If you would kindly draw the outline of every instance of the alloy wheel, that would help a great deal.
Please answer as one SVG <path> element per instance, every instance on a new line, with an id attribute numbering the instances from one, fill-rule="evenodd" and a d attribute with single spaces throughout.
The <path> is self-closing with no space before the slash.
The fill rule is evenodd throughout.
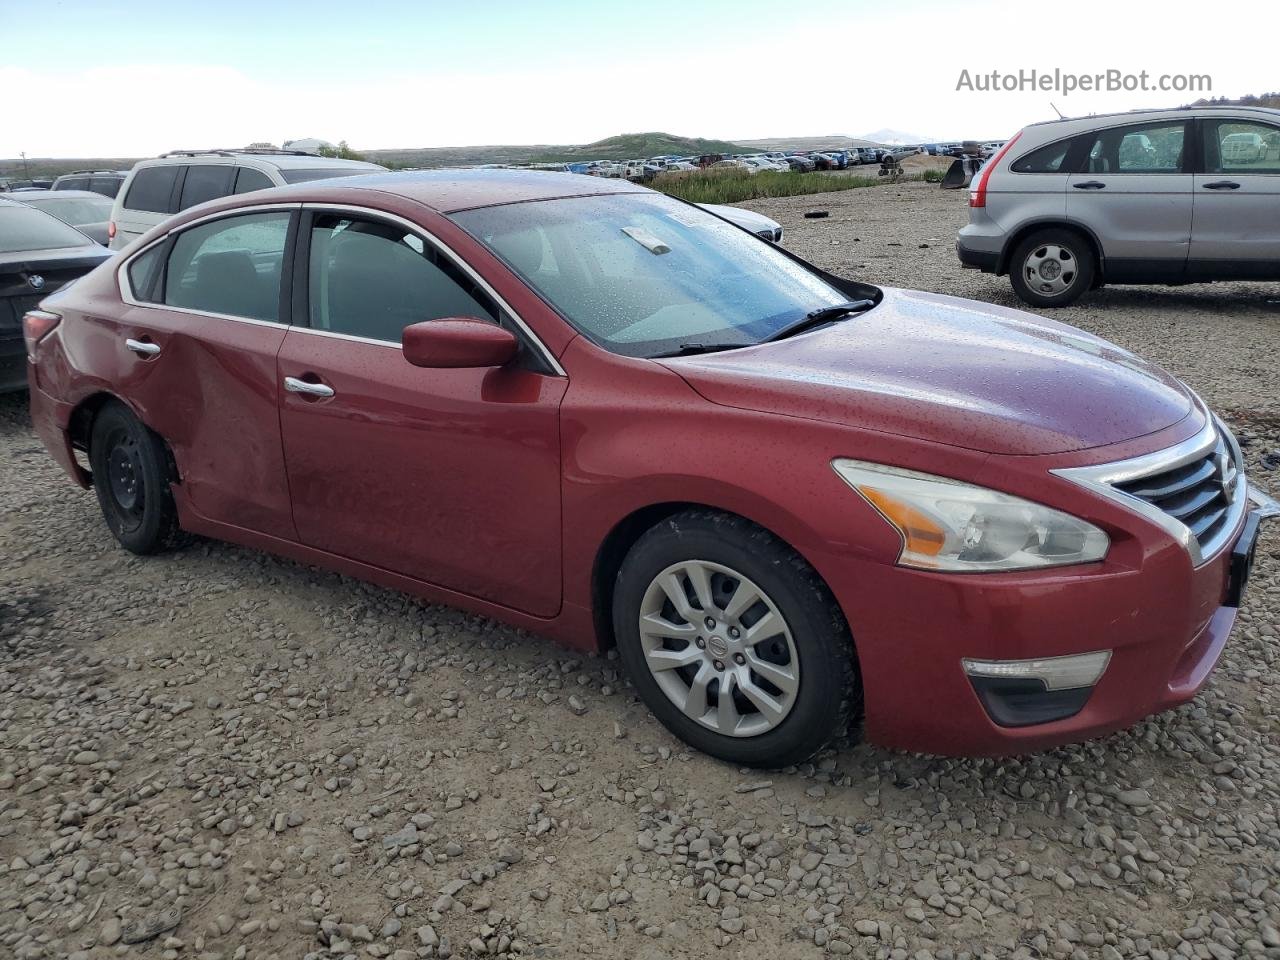
<path id="1" fill-rule="evenodd" d="M 687 560 L 669 566 L 653 578 L 642 599 L 639 617 L 639 636 L 646 666 L 666 697 L 689 718 L 721 735 L 750 738 L 771 731 L 785 720 L 795 704 L 800 682 L 799 656 L 789 626 L 776 605 L 758 585 L 729 567 L 703 560 Z"/>

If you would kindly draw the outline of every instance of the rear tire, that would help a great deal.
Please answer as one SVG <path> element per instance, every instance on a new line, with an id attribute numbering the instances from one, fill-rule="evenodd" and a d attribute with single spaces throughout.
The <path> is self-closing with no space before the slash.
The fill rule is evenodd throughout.
<path id="1" fill-rule="evenodd" d="M 784 542 L 744 519 L 700 509 L 671 516 L 644 534 L 625 558 L 616 581 L 613 606 L 614 629 L 623 666 L 651 711 L 672 733 L 700 751 L 740 766 L 775 768 L 803 762 L 844 731 L 849 720 L 861 710 L 861 692 L 852 640 L 839 606 L 816 572 Z"/>
<path id="2" fill-rule="evenodd" d="M 1097 268 L 1096 258 L 1090 245 L 1081 235 L 1070 230 L 1052 228 L 1034 232 L 1017 246 L 1010 261 L 1010 280 L 1014 291 L 1023 302 L 1039 308 L 1051 308 L 1069 305 L 1093 287 Z"/>
<path id="3" fill-rule="evenodd" d="M 133 553 L 143 555 L 155 553 L 175 545 L 181 535 L 170 486 L 169 456 L 162 440 L 137 419 L 129 409 L 119 402 L 112 402 L 103 407 L 95 417 L 91 432 L 89 454 L 94 489 L 108 528 L 120 544 Z"/>

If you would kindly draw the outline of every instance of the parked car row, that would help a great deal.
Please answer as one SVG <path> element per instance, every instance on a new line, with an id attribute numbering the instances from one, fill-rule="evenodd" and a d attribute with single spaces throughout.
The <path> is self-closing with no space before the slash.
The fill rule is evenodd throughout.
<path id="1" fill-rule="evenodd" d="M 695 171 L 701 169 L 741 169 L 748 173 L 771 171 L 788 171 L 811 172 L 815 170 L 842 170 L 852 166 L 878 163 L 895 148 L 866 147 L 837 150 L 796 152 L 787 153 L 779 151 L 754 154 L 727 155 L 719 154 L 696 156 L 663 156 L 640 160 L 616 161 L 606 160 L 584 161 L 565 164 L 562 169 L 575 173 L 645 182 L 662 173 Z"/>

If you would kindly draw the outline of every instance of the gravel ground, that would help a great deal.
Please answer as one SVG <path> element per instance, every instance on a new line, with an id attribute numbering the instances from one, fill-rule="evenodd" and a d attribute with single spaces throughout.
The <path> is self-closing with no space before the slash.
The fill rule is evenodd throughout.
<path id="1" fill-rule="evenodd" d="M 594 956 L 612 958 L 847 955 L 920 960 L 971 957 L 1280 957 L 1280 833 L 1274 789 L 1280 762 L 1280 701 L 1271 668 L 1280 650 L 1280 536 L 1267 533 L 1240 624 L 1211 685 L 1191 704 L 1104 740 L 1009 762 L 947 760 L 846 745 L 804 766 L 761 777 L 692 754 L 656 724 L 619 676 L 615 659 L 578 658 L 540 638 L 337 576 L 207 541 L 162 558 L 134 559 L 111 542 L 92 498 L 61 476 L 30 431 L 23 397 L 0 397 L 0 754 L 0 957 Z M 1275 489 L 1267 455 L 1280 450 L 1278 288 L 1259 285 L 1107 290 L 1058 315 L 1160 361 L 1201 391 L 1241 432 L 1254 478 Z M 959 270 L 951 247 L 964 199 L 922 184 L 754 204 L 786 225 L 789 245 L 823 265 L 874 280 L 1011 303 L 1007 282 Z M 830 210 L 827 220 L 801 219 L 812 208 Z"/>

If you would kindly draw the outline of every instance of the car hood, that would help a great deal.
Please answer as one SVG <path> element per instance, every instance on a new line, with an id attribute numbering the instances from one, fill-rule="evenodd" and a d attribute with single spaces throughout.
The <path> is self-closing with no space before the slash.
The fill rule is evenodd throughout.
<path id="1" fill-rule="evenodd" d="M 775 230 L 780 226 L 777 222 L 768 217 L 750 210 L 737 207 L 715 204 L 698 204 L 704 209 L 752 232 L 757 233 L 763 230 Z"/>
<path id="2" fill-rule="evenodd" d="M 1113 344 L 1072 327 L 1015 310 L 927 293 L 885 288 L 882 302 L 873 310 L 787 340 L 732 351 L 663 361 L 707 400 L 721 405 L 831 422 L 1002 455 L 1036 455 L 1067 452 L 1135 439 L 1173 425 L 1196 409 L 1195 395 L 1168 373 Z"/>

